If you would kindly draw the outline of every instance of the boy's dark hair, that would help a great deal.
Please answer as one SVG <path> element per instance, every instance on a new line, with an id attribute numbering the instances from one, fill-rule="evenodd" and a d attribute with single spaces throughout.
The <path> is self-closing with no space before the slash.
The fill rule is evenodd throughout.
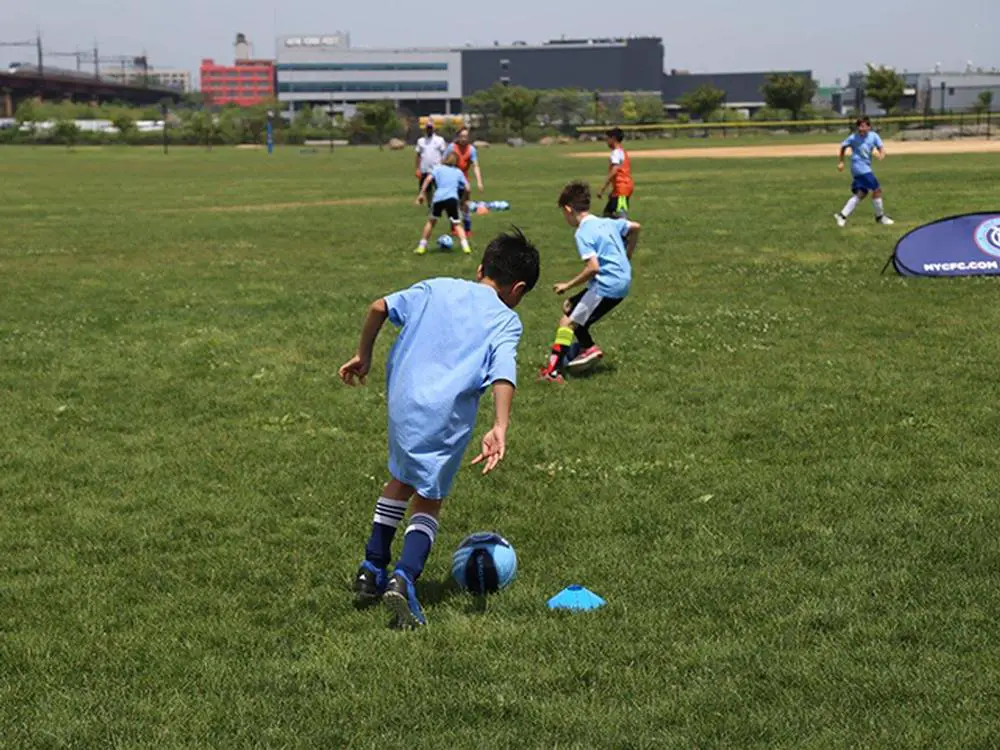
<path id="1" fill-rule="evenodd" d="M 510 231 L 499 235 L 491 241 L 484 251 L 482 262 L 483 274 L 501 286 L 510 286 L 520 281 L 525 283 L 528 291 L 534 288 L 538 281 L 540 273 L 540 259 L 538 250 L 526 237 L 520 229 L 515 226 Z"/>
<path id="2" fill-rule="evenodd" d="M 558 206 L 561 208 L 568 206 L 576 213 L 582 213 L 590 210 L 591 204 L 591 195 L 589 185 L 582 181 L 573 181 L 566 185 L 560 195 L 558 201 Z"/>
<path id="3" fill-rule="evenodd" d="M 864 123 L 871 126 L 871 120 L 869 116 L 865 115 L 857 118 L 855 125 L 857 127 Z"/>
<path id="4" fill-rule="evenodd" d="M 606 137 L 615 139 L 616 141 L 621 142 L 624 140 L 624 133 L 622 129 L 618 127 L 614 127 L 606 131 Z"/>

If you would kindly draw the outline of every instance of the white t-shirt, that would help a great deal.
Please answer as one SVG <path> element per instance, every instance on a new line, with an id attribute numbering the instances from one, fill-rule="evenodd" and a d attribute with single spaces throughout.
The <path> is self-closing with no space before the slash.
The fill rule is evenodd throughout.
<path id="1" fill-rule="evenodd" d="M 624 152 L 622 148 L 617 148 L 612 151 L 610 157 L 610 161 L 613 166 L 620 166 L 624 161 Z"/>
<path id="2" fill-rule="evenodd" d="M 420 169 L 421 173 L 426 174 L 432 172 L 434 168 L 440 164 L 444 156 L 447 149 L 447 144 L 443 137 L 435 133 L 428 137 L 420 137 L 417 142 L 416 147 L 416 153 L 420 155 Z"/>

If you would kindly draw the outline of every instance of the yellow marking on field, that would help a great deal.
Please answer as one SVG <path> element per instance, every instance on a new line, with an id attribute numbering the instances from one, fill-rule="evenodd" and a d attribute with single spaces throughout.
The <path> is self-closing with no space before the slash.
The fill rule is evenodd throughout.
<path id="1" fill-rule="evenodd" d="M 740 159 L 755 158 L 836 157 L 839 150 L 839 142 L 833 138 L 829 144 L 788 144 L 769 146 L 743 146 L 659 149 L 629 151 L 632 160 L 645 158 L 666 159 Z M 973 138 L 942 141 L 886 141 L 887 156 L 975 153 L 1000 153 L 1000 138 L 992 140 Z M 576 158 L 607 159 L 607 152 L 578 152 L 568 155 Z"/>

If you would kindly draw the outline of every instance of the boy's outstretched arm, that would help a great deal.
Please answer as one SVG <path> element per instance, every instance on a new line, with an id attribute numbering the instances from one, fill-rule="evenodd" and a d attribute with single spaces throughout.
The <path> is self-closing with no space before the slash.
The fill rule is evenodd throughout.
<path id="1" fill-rule="evenodd" d="M 641 231 L 641 227 L 640 223 L 632 221 L 628 221 L 628 232 L 626 236 L 626 247 L 627 257 L 631 260 L 636 247 L 638 243 Z"/>
<path id="2" fill-rule="evenodd" d="M 428 174 L 421 185 L 420 191 L 417 198 L 417 203 L 418 205 L 423 203 L 425 199 L 427 191 L 430 185 L 433 180 L 433 174 Z"/>
<path id="3" fill-rule="evenodd" d="M 600 268 L 596 255 L 590 257 L 586 260 L 584 269 L 575 277 L 568 282 L 558 283 L 553 286 L 553 290 L 560 295 L 569 290 L 579 285 L 586 283 L 599 274 Z"/>
<path id="4" fill-rule="evenodd" d="M 844 170 L 844 160 L 848 147 L 847 145 L 841 145 L 839 153 L 837 170 L 841 172 Z"/>
<path id="5" fill-rule="evenodd" d="M 613 183 L 620 169 L 620 165 L 610 165 L 609 172 L 607 178 L 598 192 L 597 197 L 599 199 L 603 198 L 605 191 L 609 189 Z"/>
<path id="6" fill-rule="evenodd" d="M 505 454 L 505 439 L 515 388 L 513 384 L 506 380 L 497 380 L 493 386 L 493 395 L 495 406 L 495 421 L 491 430 L 483 436 L 481 453 L 472 462 L 473 466 L 485 461 L 482 474 L 486 474 L 493 470 L 503 458 Z"/>
<path id="7" fill-rule="evenodd" d="M 339 368 L 338 375 L 345 384 L 353 386 L 355 378 L 363 385 L 371 366 L 374 343 L 381 328 L 388 317 L 388 309 L 384 298 L 380 298 L 370 305 L 363 325 L 357 354 Z"/>

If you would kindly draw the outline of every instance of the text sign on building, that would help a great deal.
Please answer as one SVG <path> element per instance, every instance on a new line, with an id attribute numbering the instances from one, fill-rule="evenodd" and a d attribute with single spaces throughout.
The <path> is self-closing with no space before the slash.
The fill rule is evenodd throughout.
<path id="1" fill-rule="evenodd" d="M 285 47 L 319 47 L 323 46 L 338 47 L 342 47 L 346 46 L 346 37 L 342 34 L 336 34 L 338 35 L 289 37 L 284 40 Z"/>

